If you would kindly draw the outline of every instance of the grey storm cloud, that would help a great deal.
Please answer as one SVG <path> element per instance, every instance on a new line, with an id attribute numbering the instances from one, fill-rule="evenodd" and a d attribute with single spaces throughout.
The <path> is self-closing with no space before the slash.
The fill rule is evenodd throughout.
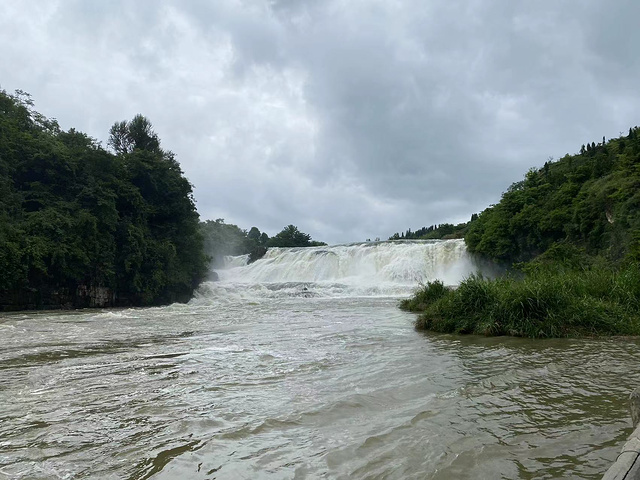
<path id="1" fill-rule="evenodd" d="M 323 1 L 102 1 L 56 1 L 5 2 L 0 5 L 0 86 L 8 91 L 19 88 L 32 94 L 40 111 L 59 120 L 63 128 L 75 127 L 105 142 L 110 124 L 142 112 L 152 121 L 166 148 L 173 150 L 194 187 L 199 212 L 204 219 L 224 218 L 245 228 L 255 225 L 273 235 L 289 222 L 316 238 L 331 242 L 358 241 L 435 223 L 464 221 L 500 198 L 500 193 L 532 167 L 577 150 L 582 143 L 612 137 L 638 123 L 640 96 L 637 87 L 640 2 L 619 0 L 608 2 L 584 0 L 521 2 L 489 0 Z"/>

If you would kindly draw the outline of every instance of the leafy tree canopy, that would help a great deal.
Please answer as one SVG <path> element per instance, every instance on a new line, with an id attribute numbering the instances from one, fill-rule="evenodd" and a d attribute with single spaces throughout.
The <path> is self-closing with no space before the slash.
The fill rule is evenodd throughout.
<path id="1" fill-rule="evenodd" d="M 515 183 L 503 194 L 500 202 L 484 210 L 469 227 L 465 237 L 469 250 L 503 262 L 520 262 L 534 259 L 559 243 L 569 244 L 591 256 L 603 256 L 613 261 L 634 257 L 640 249 L 640 128 L 630 128 L 628 135 L 597 144 L 593 142 L 581 147 L 578 154 L 565 156 L 559 160 L 549 159 L 542 168 L 532 168 L 520 182 Z"/>
<path id="2" fill-rule="evenodd" d="M 74 129 L 62 131 L 54 119 L 48 119 L 35 111 L 30 97 L 19 90 L 14 96 L 0 90 L 0 297 L 19 298 L 25 292 L 59 288 L 74 293 L 79 286 L 98 286 L 112 289 L 121 304 L 147 305 L 187 299 L 206 271 L 206 262 L 191 185 L 184 176 L 173 154 L 160 148 L 160 140 L 147 119 L 140 114 L 128 122 L 117 122 L 111 129 L 109 144 L 116 154 L 103 149 L 97 141 Z"/>
<path id="3" fill-rule="evenodd" d="M 268 246 L 275 247 L 305 247 L 327 245 L 322 242 L 312 241 L 310 235 L 299 231 L 297 227 L 293 225 L 288 225 L 281 231 L 268 241 Z"/>

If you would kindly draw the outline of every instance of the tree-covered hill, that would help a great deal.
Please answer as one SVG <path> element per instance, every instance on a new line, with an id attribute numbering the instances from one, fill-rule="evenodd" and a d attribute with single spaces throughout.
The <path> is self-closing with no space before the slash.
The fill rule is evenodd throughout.
<path id="1" fill-rule="evenodd" d="M 30 97 L 19 90 L 14 96 L 0 90 L 0 308 L 31 308 L 65 306 L 119 305 L 146 305 L 188 300 L 206 271 L 206 259 L 191 187 L 172 153 L 160 147 L 160 141 L 148 120 L 139 115 L 130 121 L 117 123 L 112 127 L 109 143 L 115 154 L 106 150 L 95 140 L 73 129 L 62 131 L 54 119 L 48 119 L 35 111 Z"/>
<path id="2" fill-rule="evenodd" d="M 225 223 L 223 218 L 201 222 L 200 226 L 204 239 L 204 245 L 206 254 L 211 257 L 213 267 L 219 268 L 224 266 L 224 257 L 248 254 L 258 255 L 262 248 L 265 252 L 269 238 L 267 234 L 262 232 L 256 227 L 252 227 L 248 232 L 234 224 Z"/>
<path id="3" fill-rule="evenodd" d="M 616 139 L 583 145 L 578 155 L 568 155 L 557 161 L 547 161 L 542 168 L 529 170 L 523 181 L 515 183 L 503 194 L 500 202 L 486 209 L 470 225 L 465 238 L 470 251 L 504 262 L 528 261 L 545 252 L 556 243 L 584 249 L 587 254 L 602 256 L 610 260 L 619 260 L 626 256 L 638 254 L 640 237 L 640 129 L 634 127 L 627 134 Z"/>
<path id="4" fill-rule="evenodd" d="M 529 170 L 523 181 L 514 184 L 503 194 L 500 202 L 486 209 L 469 223 L 465 237 L 469 251 L 505 264 L 518 263 L 524 275 L 510 275 L 492 280 L 476 275 L 467 278 L 455 289 L 448 289 L 439 281 L 426 283 L 413 297 L 402 302 L 401 308 L 421 313 L 416 322 L 416 328 L 443 332 L 540 337 L 595 335 L 640 335 L 640 179 L 640 130 L 636 126 L 624 137 L 583 146 L 577 155 L 567 155 L 558 161 L 547 161 L 542 168 Z"/>

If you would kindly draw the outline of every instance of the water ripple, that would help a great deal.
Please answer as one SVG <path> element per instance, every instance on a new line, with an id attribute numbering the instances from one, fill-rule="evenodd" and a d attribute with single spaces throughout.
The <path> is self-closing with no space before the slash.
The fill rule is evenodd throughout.
<path id="1" fill-rule="evenodd" d="M 472 478 L 540 479 L 545 478 L 599 478 L 614 459 L 631 428 L 625 399 L 639 381 L 640 343 L 635 339 L 529 341 L 524 339 L 465 337 L 416 333 L 411 326 L 412 316 L 398 311 L 392 299 L 287 299 L 264 300 L 253 305 L 209 306 L 198 305 L 102 312 L 24 314 L 2 317 L 3 345 L 0 349 L 0 476 L 11 479 L 90 478 L 166 479 L 309 478 L 465 479 Z"/>

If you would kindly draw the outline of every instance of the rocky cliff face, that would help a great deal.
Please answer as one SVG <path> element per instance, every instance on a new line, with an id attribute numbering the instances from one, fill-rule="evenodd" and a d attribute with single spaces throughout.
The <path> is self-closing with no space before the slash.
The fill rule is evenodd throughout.
<path id="1" fill-rule="evenodd" d="M 104 308 L 118 306 L 125 306 L 129 303 L 123 298 L 119 299 L 114 291 L 106 287 L 86 285 L 80 285 L 74 290 L 67 288 L 51 288 L 45 287 L 18 291 L 0 292 L 0 311 L 34 310 L 86 308 Z"/>

